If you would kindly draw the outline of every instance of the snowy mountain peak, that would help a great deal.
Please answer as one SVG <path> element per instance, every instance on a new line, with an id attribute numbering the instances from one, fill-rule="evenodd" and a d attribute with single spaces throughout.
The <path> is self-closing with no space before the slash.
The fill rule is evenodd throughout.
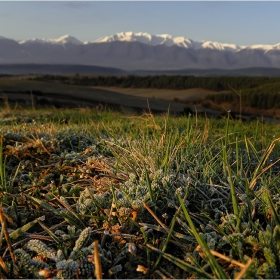
<path id="1" fill-rule="evenodd" d="M 58 44 L 63 45 L 68 43 L 76 45 L 82 45 L 83 43 L 74 37 L 69 35 L 65 35 L 57 39 L 41 39 L 35 38 L 18 42 L 21 44 L 40 43 L 44 44 L 48 43 L 53 44 Z"/>
<path id="2" fill-rule="evenodd" d="M 40 39 L 36 38 L 17 42 L 21 45 L 34 45 L 38 44 L 60 46 L 65 47 L 65 45 L 88 45 L 102 43 L 109 43 L 117 41 L 126 42 L 138 42 L 154 47 L 152 46 L 162 45 L 168 47 L 176 46 L 183 48 L 196 50 L 207 49 L 224 52 L 238 52 L 244 50 L 260 50 L 266 52 L 268 52 L 276 50 L 280 50 L 280 43 L 273 45 L 268 45 L 260 44 L 248 46 L 240 46 L 233 44 L 222 43 L 211 41 L 196 41 L 183 37 L 174 37 L 169 34 L 165 34 L 153 35 L 145 32 L 141 32 L 135 33 L 131 31 L 126 32 L 122 32 L 100 38 L 94 41 L 82 42 L 76 38 L 70 35 L 65 35 L 59 38 L 55 39 Z M 11 40 L 1 36 L 0 37 L 1 41 L 6 40 Z"/>
<path id="3" fill-rule="evenodd" d="M 79 45 L 83 44 L 83 43 L 74 37 L 69 35 L 65 35 L 57 39 L 53 40 L 54 42 L 62 44 L 70 43 L 72 44 Z"/>
<path id="4" fill-rule="evenodd" d="M 204 48 L 215 49 L 221 51 L 227 50 L 232 51 L 237 51 L 241 48 L 240 47 L 234 44 L 224 44 L 216 42 L 206 41 L 202 43 L 201 47 Z"/>
<path id="5" fill-rule="evenodd" d="M 264 45 L 240 46 L 233 44 L 228 44 L 211 41 L 196 41 L 183 37 L 173 37 L 167 34 L 152 35 L 148 33 L 142 32 L 135 33 L 131 32 L 121 32 L 114 35 L 103 37 L 93 42 L 82 42 L 70 35 L 65 35 L 56 39 L 32 39 L 20 42 L 0 36 L 0 64 L 22 63 L 49 64 L 69 64 L 92 65 L 121 68 L 127 70 L 135 70 L 140 69 L 144 70 L 169 69 L 209 69 L 213 68 L 228 69 L 234 69 L 252 67 L 269 67 L 280 68 L 280 43 L 272 45 Z M 114 44 L 116 40 L 124 43 Z M 140 43 L 144 44 L 139 47 Z M 106 47 L 100 44 L 103 43 Z"/>
<path id="6" fill-rule="evenodd" d="M 135 33 L 131 32 L 121 32 L 114 35 L 103 37 L 93 42 L 96 43 L 106 43 L 116 41 L 135 42 L 139 42 L 153 46 L 160 45 L 164 45 L 168 47 L 175 45 L 180 47 L 198 49 L 204 48 L 208 48 L 222 50 L 235 51 L 241 48 L 236 45 L 232 44 L 225 44 L 214 42 L 208 42 L 203 41 L 199 42 L 196 42 L 190 39 L 183 37 L 174 37 L 169 34 L 165 34 L 153 35 L 143 32 Z"/>

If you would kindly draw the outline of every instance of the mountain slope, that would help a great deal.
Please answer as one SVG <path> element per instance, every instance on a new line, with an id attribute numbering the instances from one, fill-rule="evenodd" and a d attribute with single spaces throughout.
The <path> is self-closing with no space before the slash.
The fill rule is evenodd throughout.
<path id="1" fill-rule="evenodd" d="M 214 68 L 227 69 L 234 69 L 254 67 L 269 67 L 280 68 L 280 44 L 270 45 L 238 46 L 234 44 L 225 44 L 216 42 L 206 41 L 197 42 L 183 37 L 173 37 L 167 34 L 153 35 L 146 33 L 121 32 L 114 35 L 101 38 L 93 42 L 82 42 L 68 34 L 57 39 L 34 39 L 17 42 L 0 36 L 0 64 L 43 64 L 92 65 L 106 67 L 112 67 L 127 70 L 156 70 L 201 69 L 210 69 Z"/>

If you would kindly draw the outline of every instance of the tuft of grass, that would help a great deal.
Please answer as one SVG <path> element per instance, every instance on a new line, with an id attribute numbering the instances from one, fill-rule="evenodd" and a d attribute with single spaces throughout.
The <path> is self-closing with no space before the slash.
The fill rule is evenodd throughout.
<path id="1" fill-rule="evenodd" d="M 18 110 L 0 112 L 0 172 L 2 221 L 0 257 L 1 273 L 7 278 L 39 278 L 43 275 L 47 278 L 84 278 L 88 277 L 109 278 L 152 278 L 156 277 L 183 278 L 280 278 L 279 214 L 280 152 L 278 124 L 233 121 L 229 118 L 217 120 L 195 116 L 173 117 L 167 114 L 155 116 L 149 113 L 138 115 L 129 115 L 96 109 L 50 110 L 42 109 Z M 18 266 L 17 275 L 13 274 L 13 261 Z M 95 267 L 95 258 L 101 261 Z"/>

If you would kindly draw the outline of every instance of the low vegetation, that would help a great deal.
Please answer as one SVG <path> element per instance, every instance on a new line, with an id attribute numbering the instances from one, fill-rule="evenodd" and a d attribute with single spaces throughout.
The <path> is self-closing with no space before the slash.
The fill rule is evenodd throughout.
<path id="1" fill-rule="evenodd" d="M 279 125 L 254 121 L 243 123 L 226 117 L 220 120 L 201 118 L 191 115 L 184 117 L 156 116 L 145 114 L 136 116 L 94 109 L 57 110 L 53 109 L 39 110 L 35 108 L 13 110 L 8 107 L 1 111 L 0 128 L 0 220 L 1 224 L 0 259 L 0 278 L 111 278 L 115 279 L 142 278 L 271 278 L 280 278 L 280 247 L 279 180 L 280 164 Z"/>
<path id="2" fill-rule="evenodd" d="M 279 83 L 280 78 L 256 77 L 234 77 L 230 76 L 208 77 L 201 77 L 177 75 L 168 76 L 166 75 L 142 76 L 135 75 L 117 76 L 94 76 L 82 75 L 76 74 L 78 75 L 45 75 L 34 77 L 35 80 L 40 81 L 48 81 L 61 82 L 69 84 L 88 86 L 95 86 L 120 87 L 149 88 L 172 89 L 181 90 L 179 89 L 203 88 L 215 91 L 227 90 L 231 88 L 241 89 L 258 87 L 270 83 Z"/>
<path id="3" fill-rule="evenodd" d="M 184 76 L 178 75 L 168 76 L 164 75 L 150 76 L 139 76 L 135 75 L 121 76 L 89 76 L 76 74 L 71 76 L 46 75 L 33 78 L 34 80 L 47 82 L 60 83 L 82 86 L 116 88 L 116 87 L 124 89 L 130 88 L 135 89 L 151 89 L 151 93 L 146 92 L 145 97 L 154 97 L 153 89 L 166 89 L 178 91 L 170 94 L 175 101 L 185 102 L 189 105 L 194 105 L 221 111 L 231 109 L 239 114 L 239 103 L 242 102 L 243 108 L 243 113 L 254 115 L 260 115 L 274 117 L 280 114 L 280 77 L 238 77 L 231 76 L 209 77 Z M 206 94 L 197 94 L 195 98 L 182 97 L 178 98 L 183 90 L 197 89 L 198 87 L 201 91 L 206 90 L 213 91 Z M 166 98 L 164 94 L 160 98 Z"/>

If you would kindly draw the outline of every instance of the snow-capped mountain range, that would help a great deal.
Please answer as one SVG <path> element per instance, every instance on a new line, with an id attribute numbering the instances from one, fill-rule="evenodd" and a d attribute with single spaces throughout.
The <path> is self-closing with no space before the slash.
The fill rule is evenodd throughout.
<path id="1" fill-rule="evenodd" d="M 17 41 L 0 36 L 0 64 L 13 64 L 26 63 L 49 64 L 72 64 L 91 65 L 111 67 L 115 67 L 127 70 L 134 70 L 138 69 L 147 70 L 182 69 L 209 69 L 213 68 L 228 69 L 233 69 L 253 67 L 271 67 L 280 68 L 280 44 L 270 45 L 261 45 L 241 46 L 209 41 L 195 41 L 182 37 L 173 37 L 167 34 L 153 35 L 146 33 L 121 32 L 114 35 L 103 37 L 92 42 L 82 42 L 74 37 L 67 35 L 61 37 L 57 39 L 32 39 L 21 41 Z"/>
<path id="2" fill-rule="evenodd" d="M 138 42 L 152 46 L 160 45 L 164 45 L 168 47 L 175 45 L 179 47 L 190 48 L 197 50 L 198 49 L 204 49 L 206 48 L 226 51 L 236 51 L 247 48 L 252 49 L 261 49 L 266 51 L 269 50 L 276 49 L 280 50 L 280 43 L 275 45 L 261 45 L 243 46 L 239 46 L 234 44 L 230 44 L 208 41 L 194 41 L 190 39 L 183 37 L 172 37 L 171 35 L 167 34 L 153 35 L 146 33 L 141 32 L 137 33 L 129 32 L 122 32 L 114 35 L 103 37 L 93 42 L 96 43 L 105 43 L 117 41 L 132 42 Z"/>

